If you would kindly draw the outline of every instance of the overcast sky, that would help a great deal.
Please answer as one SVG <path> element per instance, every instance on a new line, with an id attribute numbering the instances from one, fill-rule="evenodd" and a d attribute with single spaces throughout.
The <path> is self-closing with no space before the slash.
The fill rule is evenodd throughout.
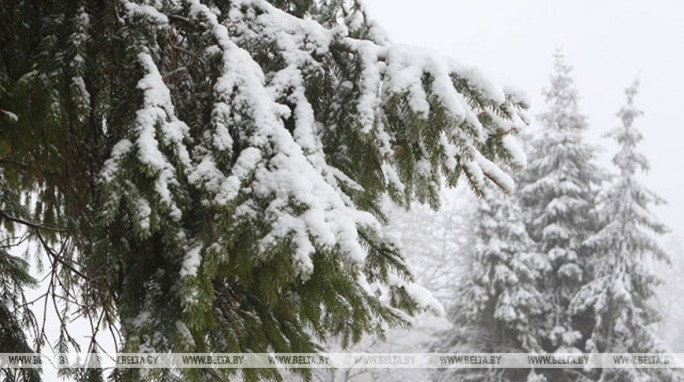
<path id="1" fill-rule="evenodd" d="M 669 205 L 657 209 L 658 216 L 680 237 L 684 236 L 684 175 L 681 167 L 684 162 L 684 37 L 684 0 L 639 1 L 635 0 L 574 0 L 570 1 L 548 0 L 365 0 L 371 16 L 385 29 L 393 42 L 419 46 L 434 50 L 476 67 L 500 81 L 524 90 L 533 102 L 530 115 L 537 115 L 544 105 L 540 90 L 548 83 L 554 49 L 562 49 L 568 61 L 575 69 L 575 79 L 581 97 L 580 108 L 590 121 L 590 143 L 606 146 L 602 161 L 606 166 L 616 147 L 601 135 L 619 124 L 616 113 L 625 100 L 624 90 L 638 75 L 641 81 L 641 90 L 636 102 L 645 114 L 636 124 L 645 137 L 640 148 L 651 162 L 651 170 L 644 179 L 650 188 L 668 200 Z"/>

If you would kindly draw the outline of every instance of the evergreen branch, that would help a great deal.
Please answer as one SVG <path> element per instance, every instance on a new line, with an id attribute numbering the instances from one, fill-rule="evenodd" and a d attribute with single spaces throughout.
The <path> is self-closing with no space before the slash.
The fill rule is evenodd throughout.
<path id="1" fill-rule="evenodd" d="M 507 130 L 499 132 L 495 134 L 494 135 L 498 137 L 503 137 L 510 134 L 515 134 L 519 133 L 519 129 L 515 127 L 514 127 Z"/>
<path id="2" fill-rule="evenodd" d="M 26 220 L 8 215 L 4 210 L 0 210 L 0 217 L 2 217 L 13 222 L 18 223 L 37 230 L 45 230 L 64 233 L 67 232 L 66 230 L 52 227 L 48 227 L 41 224 L 36 223 Z"/>
<path id="3" fill-rule="evenodd" d="M 186 66 L 182 66 L 164 74 L 163 77 L 164 81 L 165 80 L 169 77 L 181 72 L 186 72 L 188 71 L 188 67 Z"/>
<path id="4" fill-rule="evenodd" d="M 194 28 L 195 24 L 189 19 L 185 17 L 178 15 L 167 14 L 166 17 L 171 20 L 178 21 L 182 23 L 187 25 L 189 27 Z"/>
<path id="5" fill-rule="evenodd" d="M 39 173 L 53 176 L 57 176 L 58 174 L 52 171 L 47 171 L 23 162 L 20 162 L 8 159 L 6 158 L 0 158 L 0 166 L 7 167 L 16 167 L 22 170 L 27 171 L 41 171 Z"/>

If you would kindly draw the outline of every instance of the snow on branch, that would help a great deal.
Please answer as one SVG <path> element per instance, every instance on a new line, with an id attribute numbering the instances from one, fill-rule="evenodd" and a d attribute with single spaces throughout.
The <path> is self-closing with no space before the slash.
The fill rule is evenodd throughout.
<path id="1" fill-rule="evenodd" d="M 151 28 L 195 28 L 200 31 L 194 49 L 219 68 L 203 80 L 210 81 L 210 94 L 203 95 L 210 116 L 196 128 L 177 117 L 172 87 L 167 84 L 162 48 L 141 38 L 137 58 L 144 73 L 137 86 L 142 92 L 142 102 L 126 136 L 116 145 L 102 172 L 103 182 L 110 186 L 127 177 L 123 165 L 133 155 L 147 177 L 154 180 L 154 193 L 139 192 L 129 178 L 122 182 L 139 200 L 130 203 L 137 212 L 140 229 L 144 234 L 159 228 L 147 221 L 165 213 L 176 222 L 193 212 L 180 201 L 198 191 L 202 206 L 211 209 L 216 216 L 229 216 L 227 233 L 246 226 L 253 230 L 257 261 L 267 261 L 289 247 L 295 276 L 305 281 L 314 273 L 313 255 L 330 249 L 343 254 L 345 266 L 358 268 L 370 253 L 360 231 L 380 242 L 385 240 L 381 231 L 383 213 L 379 201 L 388 191 L 396 201 L 417 199 L 437 206 L 442 177 L 448 178 L 453 186 L 462 173 L 478 193 L 492 183 L 509 192 L 515 184 L 504 168 L 524 165 L 525 157 L 512 135 L 525 126 L 524 100 L 483 78 L 478 72 L 424 50 L 351 37 L 349 28 L 341 24 L 324 27 L 313 19 L 295 17 L 262 0 L 236 0 L 220 11 L 197 0 L 185 0 L 176 6 L 126 2 L 128 22 L 146 28 L 139 18 L 153 22 Z M 199 253 L 207 253 L 193 242 L 193 251 L 183 264 L 183 276 L 194 276 L 200 264 Z M 229 246 L 230 235 L 209 238 L 202 247 Z M 115 200 L 122 191 L 110 193 Z"/>

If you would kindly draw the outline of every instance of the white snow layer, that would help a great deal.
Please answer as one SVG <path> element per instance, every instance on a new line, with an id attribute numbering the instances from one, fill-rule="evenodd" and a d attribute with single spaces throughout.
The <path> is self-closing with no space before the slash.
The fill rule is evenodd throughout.
<path id="1" fill-rule="evenodd" d="M 202 245 L 196 245 L 189 250 L 186 255 L 181 268 L 180 273 L 181 278 L 186 277 L 193 277 L 197 275 L 198 269 L 201 263 L 201 253 Z"/>
<path id="2" fill-rule="evenodd" d="M 408 93 L 412 112 L 426 117 L 433 98 L 445 108 L 453 125 L 439 140 L 446 156 L 445 163 L 452 169 L 462 162 L 477 184 L 484 186 L 485 178 L 493 178 L 509 191 L 514 187 L 512 178 L 476 149 L 488 136 L 524 126 L 518 113 L 512 113 L 512 121 L 495 119 L 492 126 L 483 126 L 478 117 L 479 112 L 454 85 L 454 77 L 461 78 L 491 104 L 500 106 L 507 100 L 504 90 L 483 78 L 478 72 L 419 49 L 351 39 L 343 28 L 329 30 L 312 20 L 302 20 L 284 12 L 261 0 L 240 0 L 232 2 L 225 25 L 219 22 L 216 11 L 196 0 L 184 0 L 190 10 L 189 15 L 217 43 L 206 52 L 219 55 L 222 68 L 213 90 L 215 100 L 209 131 L 204 136 L 209 142 L 191 156 L 184 140 L 191 141 L 188 126 L 176 117 L 170 93 L 150 53 L 144 50 L 137 57 L 146 74 L 137 83 L 143 93 L 143 102 L 132 127 L 130 136 L 116 144 L 101 174 L 103 182 L 113 181 L 125 156 L 135 154 L 148 173 L 155 175 L 155 193 L 174 220 L 180 221 L 182 213 L 174 200 L 172 190 L 180 185 L 174 163 L 180 162 L 189 182 L 211 196 L 202 201 L 207 205 L 224 206 L 239 200 L 248 200 L 236 208 L 238 219 L 258 216 L 274 228 L 260 240 L 260 253 L 270 257 L 272 247 L 282 240 L 292 239 L 295 249 L 293 259 L 300 277 L 306 280 L 313 271 L 312 254 L 319 248 L 336 248 L 347 254 L 350 263 L 362 263 L 367 255 L 359 237 L 360 227 L 381 234 L 381 224 L 372 214 L 359 210 L 341 188 L 341 184 L 356 189 L 361 187 L 345 174 L 327 163 L 320 134 L 321 125 L 316 121 L 312 106 L 305 96 L 303 68 L 314 71 L 319 64 L 313 56 L 327 53 L 333 43 L 357 53 L 362 66 L 361 94 L 358 106 L 360 127 L 346 126 L 374 136 L 385 156 L 393 156 L 392 135 L 382 124 L 379 107 L 392 95 Z M 266 76 L 261 67 L 240 44 L 258 36 L 272 40 L 287 66 L 280 71 Z M 168 24 L 168 18 L 153 6 L 126 2 L 127 17 L 144 17 L 160 25 Z M 195 276 L 201 260 L 199 247 L 193 247 L 184 259 L 181 276 Z M 405 288 L 423 304 L 440 312 L 444 309 L 416 285 L 406 283 Z M 513 138 L 506 135 L 503 145 L 517 162 L 524 163 L 524 155 Z M 398 190 L 405 188 L 395 170 L 388 162 L 381 167 L 389 182 Z M 231 169 L 219 168 L 215 152 L 229 154 L 235 161 Z M 254 198 L 271 201 L 264 210 L 255 211 Z M 428 175 L 434 165 L 427 160 L 419 164 L 419 171 Z M 433 78 L 430 97 L 424 89 L 423 79 L 426 74 Z M 295 127 L 292 133 L 285 127 L 283 119 L 294 117 Z M 172 147 L 177 158 L 169 158 L 159 147 Z M 241 140 L 242 152 L 232 153 L 236 136 Z M 285 95 L 292 108 L 278 101 Z M 292 202 L 302 207 L 304 211 L 293 211 Z M 467 123 L 471 131 L 465 132 L 462 123 Z"/>

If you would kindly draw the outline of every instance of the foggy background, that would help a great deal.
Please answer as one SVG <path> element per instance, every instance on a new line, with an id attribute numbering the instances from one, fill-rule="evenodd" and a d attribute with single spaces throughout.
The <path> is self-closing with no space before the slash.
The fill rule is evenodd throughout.
<path id="1" fill-rule="evenodd" d="M 657 207 L 657 215 L 680 237 L 684 234 L 684 177 L 680 166 L 684 163 L 684 124 L 681 113 L 684 103 L 684 2 L 676 0 L 661 0 L 654 2 L 631 0 L 577 1 L 505 0 L 455 1 L 431 0 L 367 0 L 366 5 L 370 14 L 387 33 L 393 42 L 424 47 L 476 68 L 501 83 L 509 84 L 525 92 L 532 102 L 529 116 L 534 117 L 543 109 L 542 88 L 547 85 L 552 66 L 552 53 L 560 48 L 565 55 L 567 63 L 574 67 L 576 85 L 579 91 L 581 112 L 588 117 L 590 143 L 607 148 L 601 152 L 602 165 L 610 166 L 609 161 L 615 151 L 610 140 L 602 138 L 603 133 L 619 125 L 616 113 L 624 101 L 624 89 L 638 76 L 642 83 L 635 103 L 645 112 L 635 126 L 645 135 L 639 149 L 651 161 L 651 169 L 644 182 L 668 201 L 668 206 Z"/>

